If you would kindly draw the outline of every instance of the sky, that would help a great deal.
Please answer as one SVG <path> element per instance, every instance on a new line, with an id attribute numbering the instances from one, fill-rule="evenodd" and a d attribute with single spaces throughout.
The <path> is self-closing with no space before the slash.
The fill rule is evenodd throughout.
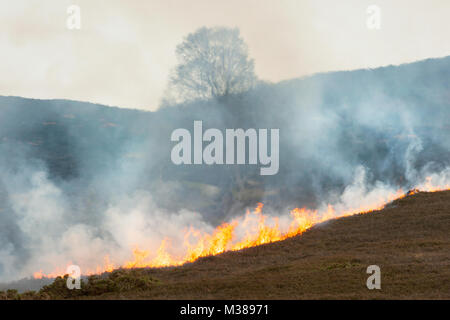
<path id="1" fill-rule="evenodd" d="M 450 42 L 448 38 L 450 27 L 450 1 L 442 0 L 213 0 L 0 0 L 0 95 L 11 95 L 44 99 L 72 99 L 128 108 L 157 110 L 167 84 L 169 72 L 176 64 L 175 49 L 185 36 L 203 26 L 219 26 L 238 27 L 249 48 L 249 55 L 255 59 L 255 70 L 259 78 L 273 82 L 305 76 L 320 72 L 373 68 L 386 65 L 406 63 L 428 58 L 450 55 Z M 67 7 L 77 5 L 81 10 L 81 29 L 67 29 Z M 380 9 L 380 29 L 369 29 L 366 22 L 373 14 L 366 11 L 373 4 Z"/>

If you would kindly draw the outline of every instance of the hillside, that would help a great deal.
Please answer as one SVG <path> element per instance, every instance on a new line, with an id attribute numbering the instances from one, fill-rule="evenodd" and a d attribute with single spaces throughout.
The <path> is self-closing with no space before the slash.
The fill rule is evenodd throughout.
<path id="1" fill-rule="evenodd" d="M 193 264 L 171 270 L 156 270 L 148 271 L 153 277 L 160 280 L 160 284 L 148 291 L 106 296 L 112 298 L 214 299 L 293 299 L 352 298 L 413 299 L 423 298 L 450 299 L 450 191 L 434 193 L 420 193 L 394 202 L 390 207 L 378 212 L 339 219 L 311 229 L 300 236 L 277 243 L 207 258 Z M 369 291 L 366 286 L 366 267 L 372 264 L 380 265 L 382 275 L 382 291 Z"/>
<path id="2" fill-rule="evenodd" d="M 207 257 L 181 267 L 158 269 L 136 269 L 134 277 L 153 280 L 145 289 L 131 288 L 97 295 L 81 296 L 75 298 L 104 299 L 374 299 L 450 299 L 450 190 L 432 193 L 422 192 L 395 201 L 380 211 L 333 220 L 312 228 L 301 235 L 286 240 L 236 252 L 227 252 L 217 256 Z M 373 264 L 381 267 L 381 290 L 368 290 L 366 286 L 366 267 Z M 60 298 L 56 286 L 43 290 L 53 298 Z"/>

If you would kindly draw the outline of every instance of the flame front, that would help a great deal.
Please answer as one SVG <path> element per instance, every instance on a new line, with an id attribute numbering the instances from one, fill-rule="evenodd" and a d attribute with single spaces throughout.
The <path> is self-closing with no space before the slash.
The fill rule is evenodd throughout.
<path id="1" fill-rule="evenodd" d="M 419 192 L 419 189 L 414 189 L 405 194 L 402 190 L 389 194 L 361 207 L 337 210 L 335 206 L 329 204 L 324 210 L 311 210 L 304 208 L 294 208 L 290 213 L 291 220 L 285 228 L 280 227 L 279 218 L 267 216 L 262 213 L 263 204 L 259 203 L 252 212 L 248 211 L 244 217 L 237 218 L 228 223 L 224 223 L 210 233 L 204 233 L 191 227 L 185 232 L 183 247 L 186 253 L 180 257 L 173 256 L 169 253 L 170 245 L 170 239 L 163 239 L 153 258 L 149 250 L 141 250 L 137 246 L 132 250 L 133 259 L 122 264 L 121 268 L 153 268 L 175 266 L 179 266 L 189 262 L 193 262 L 202 257 L 217 255 L 226 251 L 234 251 L 282 240 L 301 234 L 313 226 L 328 220 L 360 213 L 367 213 L 384 208 L 386 204 L 409 195 Z M 105 256 L 103 265 L 82 274 L 89 275 L 112 271 L 116 268 L 110 261 L 109 256 Z M 438 186 L 433 185 L 431 178 L 427 178 L 424 183 L 420 186 L 420 190 L 430 192 L 450 190 L 450 185 Z M 41 278 L 45 277 L 52 278 L 66 274 L 61 268 L 53 272 L 45 275 L 42 270 L 34 273 L 34 278 Z M 238 237 L 238 233 L 244 234 Z"/>

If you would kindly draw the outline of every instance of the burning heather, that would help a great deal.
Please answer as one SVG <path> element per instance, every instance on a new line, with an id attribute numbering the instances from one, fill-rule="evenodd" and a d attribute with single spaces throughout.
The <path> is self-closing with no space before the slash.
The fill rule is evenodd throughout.
<path id="1" fill-rule="evenodd" d="M 335 204 L 328 204 L 317 210 L 312 210 L 305 208 L 296 208 L 290 211 L 290 216 L 269 216 L 262 213 L 264 205 L 260 202 L 253 211 L 248 211 L 244 216 L 236 218 L 217 227 L 211 232 L 203 232 L 192 227 L 184 231 L 184 238 L 182 246 L 185 251 L 184 256 L 178 256 L 171 254 L 171 238 L 164 238 L 155 252 L 137 247 L 132 250 L 133 259 L 117 265 L 112 264 L 108 255 L 104 259 L 104 263 L 93 269 L 87 269 L 86 275 L 98 274 L 112 271 L 116 268 L 154 268 L 178 266 L 189 262 L 193 262 L 202 257 L 220 254 L 226 251 L 235 251 L 282 240 L 299 235 L 315 225 L 334 219 L 357 214 L 364 214 L 383 209 L 389 202 L 420 192 L 436 192 L 450 189 L 450 183 L 434 184 L 443 182 L 442 175 L 427 176 L 425 181 L 416 188 L 406 192 L 400 189 L 396 191 L 382 188 L 359 194 L 360 198 L 354 204 L 347 203 L 345 199 L 357 197 L 354 193 L 353 186 L 347 189 L 342 197 L 342 201 Z M 50 273 L 44 273 L 42 270 L 34 273 L 34 278 L 52 278 L 66 274 L 65 268 L 60 268 Z M 359 173 L 364 175 L 364 171 Z"/>

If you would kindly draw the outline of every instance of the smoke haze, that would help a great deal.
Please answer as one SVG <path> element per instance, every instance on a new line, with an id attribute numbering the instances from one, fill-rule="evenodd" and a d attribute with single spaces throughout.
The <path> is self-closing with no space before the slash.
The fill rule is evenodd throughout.
<path id="1" fill-rule="evenodd" d="M 427 183 L 447 186 L 450 182 L 450 116 L 449 99 L 450 57 L 397 66 L 348 72 L 327 73 L 273 84 L 263 83 L 247 93 L 231 96 L 224 100 L 196 101 L 187 104 L 164 107 L 154 112 L 147 112 L 115 108 L 67 100 L 37 100 L 0 96 L 0 281 L 9 281 L 30 276 L 37 271 L 52 272 L 71 263 L 80 265 L 83 271 L 96 269 L 106 254 L 117 267 L 132 258 L 132 249 L 137 247 L 155 253 L 163 240 L 168 239 L 168 250 L 175 255 L 182 254 L 183 233 L 191 227 L 209 233 L 219 224 L 244 215 L 245 210 L 263 201 L 267 215 L 280 217 L 280 224 L 285 224 L 290 209 L 303 206 L 325 212 L 328 203 L 334 204 L 337 213 L 376 204 L 401 188 L 405 191 L 415 187 L 426 188 Z M 192 129 L 193 121 L 201 119 L 205 128 L 280 128 L 280 170 L 276 176 L 259 176 L 259 166 L 176 166 L 170 160 L 171 143 L 170 134 L 176 128 Z"/>

